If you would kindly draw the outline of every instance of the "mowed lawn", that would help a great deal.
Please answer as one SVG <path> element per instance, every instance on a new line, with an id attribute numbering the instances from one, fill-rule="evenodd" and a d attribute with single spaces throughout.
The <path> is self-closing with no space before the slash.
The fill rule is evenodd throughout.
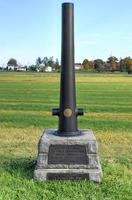
<path id="1" fill-rule="evenodd" d="M 59 106 L 59 78 L 60 74 L 50 73 L 16 73 L 12 72 L 8 73 L 0 73 L 0 200 L 48 200 L 132 200 L 132 76 L 125 74 L 76 74 L 77 92 L 77 104 L 79 108 L 84 108 L 86 114 L 78 118 L 79 124 L 79 128 L 92 128 L 98 141 L 100 158 L 103 171 L 103 178 L 100 184 L 87 181 L 51 181 L 41 182 L 33 180 L 33 175 L 34 165 L 37 155 L 37 145 L 40 137 L 45 128 L 57 128 L 58 124 L 58 118 L 51 115 L 51 109 Z"/>

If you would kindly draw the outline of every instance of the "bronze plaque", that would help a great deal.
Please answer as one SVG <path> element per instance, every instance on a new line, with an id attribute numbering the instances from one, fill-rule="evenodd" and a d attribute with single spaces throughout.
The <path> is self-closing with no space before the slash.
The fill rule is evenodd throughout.
<path id="1" fill-rule="evenodd" d="M 86 153 L 86 147 L 82 145 L 50 145 L 49 150 L 48 160 L 48 164 L 57 164 L 76 165 L 74 164 L 78 165 L 83 164 L 83 165 L 87 165 L 88 163 Z"/>

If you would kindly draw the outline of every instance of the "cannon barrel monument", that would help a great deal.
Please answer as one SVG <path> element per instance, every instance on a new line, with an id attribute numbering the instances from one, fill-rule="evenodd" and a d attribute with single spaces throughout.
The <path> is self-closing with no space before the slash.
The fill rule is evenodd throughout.
<path id="1" fill-rule="evenodd" d="M 97 144 L 96 139 L 91 129 L 79 130 L 77 124 L 77 115 L 83 115 L 83 109 L 76 109 L 76 99 L 75 80 L 74 57 L 74 7 L 73 3 L 62 3 L 62 36 L 61 59 L 61 72 L 60 95 L 60 103 L 59 108 L 54 108 L 51 114 L 59 116 L 59 125 L 58 129 L 45 129 L 43 134 L 39 141 L 38 148 L 38 153 L 37 162 L 34 173 L 34 178 L 38 180 L 50 180 L 59 179 L 63 180 L 68 179 L 73 180 L 84 179 L 91 180 L 96 182 L 100 182 L 102 175 L 102 171 L 99 160 L 98 152 L 98 148 Z"/>
<path id="2" fill-rule="evenodd" d="M 61 58 L 61 75 L 60 96 L 60 108 L 58 109 L 53 109 L 52 115 L 58 115 L 59 117 L 59 128 L 57 132 L 58 135 L 63 136 L 73 136 L 81 134 L 81 133 L 77 128 L 77 116 L 79 115 L 83 115 L 83 109 L 76 109 L 76 99 L 75 80 L 74 59 L 74 7 L 72 3 L 63 3 L 62 6 L 62 37 Z"/>

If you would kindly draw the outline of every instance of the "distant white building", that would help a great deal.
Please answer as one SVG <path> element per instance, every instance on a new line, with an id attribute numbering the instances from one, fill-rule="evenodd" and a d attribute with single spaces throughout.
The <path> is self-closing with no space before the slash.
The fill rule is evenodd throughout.
<path id="1" fill-rule="evenodd" d="M 45 67 L 45 72 L 52 72 L 52 67 L 48 66 Z"/>
<path id="2" fill-rule="evenodd" d="M 45 64 L 43 63 L 39 65 L 38 66 L 36 70 L 38 72 L 44 72 L 45 70 Z"/>
<path id="3" fill-rule="evenodd" d="M 83 68 L 82 64 L 80 63 L 75 63 L 74 67 L 75 65 L 75 70 L 79 70 Z"/>
<path id="4" fill-rule="evenodd" d="M 12 71 L 14 71 L 16 66 L 12 65 L 8 65 L 10 66 L 7 66 L 7 70 Z"/>
<path id="5" fill-rule="evenodd" d="M 10 71 L 26 71 L 27 70 L 25 66 L 24 68 L 22 65 L 15 66 L 13 65 L 9 65 L 8 67 L 7 65 L 7 70 Z"/>
<path id="6" fill-rule="evenodd" d="M 26 67 L 22 67 L 18 66 L 16 69 L 16 71 L 27 71 Z"/>

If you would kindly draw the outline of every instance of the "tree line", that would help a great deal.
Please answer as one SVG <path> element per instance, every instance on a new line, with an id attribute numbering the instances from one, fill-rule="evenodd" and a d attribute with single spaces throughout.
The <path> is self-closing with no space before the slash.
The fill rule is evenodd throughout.
<path id="1" fill-rule="evenodd" d="M 46 67 L 51 67 L 52 69 L 52 70 L 56 71 L 60 68 L 59 61 L 56 57 L 55 61 L 52 55 L 51 57 L 47 58 L 49 57 L 43 57 L 45 58 L 38 57 L 36 60 L 35 64 L 34 64 L 27 66 L 26 65 L 22 67 L 24 67 L 26 68 L 26 71 L 41 71 L 41 72 L 45 71 Z M 17 67 L 23 68 L 21 67 L 23 66 L 19 64 L 18 64 L 17 60 L 15 58 L 11 58 L 7 63 L 7 67 L 3 69 L 8 70 L 12 70 L 11 66 L 12 67 L 14 68 L 12 69 L 17 69 Z M 2 67 L 0 68 L 1 70 L 2 68 Z"/>
<path id="2" fill-rule="evenodd" d="M 89 59 L 84 59 L 83 64 L 82 62 L 83 68 L 83 69 L 91 71 L 103 72 L 107 71 L 105 72 L 112 72 L 117 71 L 124 72 L 128 72 L 129 74 L 132 73 L 132 59 L 131 57 L 127 57 L 118 59 L 118 58 L 114 56 L 110 56 L 107 60 L 108 61 L 104 61 L 101 59 L 96 59 L 92 61 L 87 60 Z"/>
<path id="3" fill-rule="evenodd" d="M 80 63 L 80 70 L 82 70 L 92 72 L 112 72 L 116 71 L 125 72 L 132 73 L 132 59 L 131 57 L 127 57 L 118 59 L 118 58 L 114 56 L 110 56 L 107 60 L 108 61 L 103 61 L 102 59 L 98 59 L 92 60 L 84 59 L 82 63 Z M 42 72 L 46 70 L 44 69 L 49 66 L 51 67 L 53 71 L 59 71 L 61 66 L 60 67 L 59 61 L 57 58 L 54 60 L 53 56 L 51 57 L 43 57 L 45 58 L 38 57 L 36 60 L 35 64 L 28 66 L 24 66 L 26 67 L 26 71 L 38 71 Z M 7 70 L 9 66 L 13 66 L 17 67 L 18 65 L 17 60 L 13 58 L 11 58 L 7 63 Z"/>

